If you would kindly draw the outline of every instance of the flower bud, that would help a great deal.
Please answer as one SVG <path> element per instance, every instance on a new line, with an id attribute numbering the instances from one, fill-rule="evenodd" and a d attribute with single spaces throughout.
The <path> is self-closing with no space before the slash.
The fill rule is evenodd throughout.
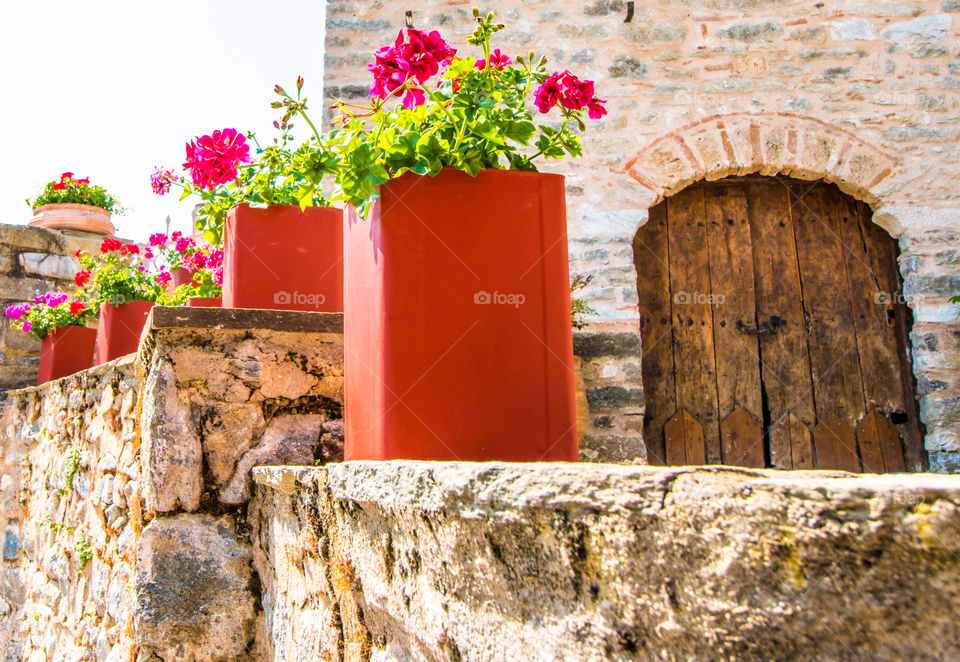
<path id="1" fill-rule="evenodd" d="M 275 102 L 271 102 L 270 107 L 273 108 L 281 108 L 282 106 L 282 104 L 280 102 L 274 101 Z"/>
<path id="2" fill-rule="evenodd" d="M 304 83 L 304 79 L 302 76 L 298 76 L 297 81 L 297 88 L 298 92 L 302 88 Z"/>
<path id="3" fill-rule="evenodd" d="M 274 127 L 279 129 L 280 125 L 278 121 L 274 121 L 273 123 Z"/>
<path id="4" fill-rule="evenodd" d="M 275 84 L 274 92 L 279 95 L 284 95 L 286 94 L 282 87 L 278 84 L 276 86 Z"/>

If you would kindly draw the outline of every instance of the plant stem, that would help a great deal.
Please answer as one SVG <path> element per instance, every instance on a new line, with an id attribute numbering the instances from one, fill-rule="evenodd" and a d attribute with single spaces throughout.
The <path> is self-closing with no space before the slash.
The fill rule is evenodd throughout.
<path id="1" fill-rule="evenodd" d="M 560 129 L 544 148 L 540 150 L 528 159 L 531 161 L 544 153 L 545 150 L 553 146 L 563 133 L 570 118 L 570 115 L 564 110 L 565 115 L 563 124 Z"/>

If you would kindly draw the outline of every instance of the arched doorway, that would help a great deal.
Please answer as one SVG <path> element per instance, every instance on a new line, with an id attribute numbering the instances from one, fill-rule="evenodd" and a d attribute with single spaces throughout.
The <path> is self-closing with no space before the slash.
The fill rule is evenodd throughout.
<path id="1" fill-rule="evenodd" d="M 925 462 L 908 345 L 910 314 L 902 298 L 896 241 L 871 221 L 871 210 L 830 184 L 751 175 L 694 184 L 650 209 L 650 219 L 637 233 L 634 243 L 643 349 L 642 370 L 646 407 L 644 437 L 651 462 L 667 464 L 719 463 L 789 469 L 815 468 L 881 472 L 923 470 Z"/>

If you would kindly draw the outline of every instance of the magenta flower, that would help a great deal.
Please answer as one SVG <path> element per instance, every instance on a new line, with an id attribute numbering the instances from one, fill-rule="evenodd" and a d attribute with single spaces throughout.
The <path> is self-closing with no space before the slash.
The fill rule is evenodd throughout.
<path id="1" fill-rule="evenodd" d="M 578 110 L 587 109 L 590 118 L 598 119 L 608 112 L 602 105 L 605 101 L 598 98 L 595 93 L 593 81 L 579 79 L 568 71 L 552 73 L 535 92 L 535 103 L 540 113 L 546 113 L 559 103 L 564 108 L 568 110 Z"/>
<path id="2" fill-rule="evenodd" d="M 550 75 L 535 92 L 535 103 L 540 113 L 548 113 L 558 102 L 562 93 L 559 81 L 562 74 L 558 72 Z"/>
<path id="3" fill-rule="evenodd" d="M 166 244 L 169 239 L 166 234 L 162 233 L 155 233 L 150 235 L 149 240 L 149 246 L 154 247 L 162 247 Z"/>
<path id="4" fill-rule="evenodd" d="M 218 267 L 222 266 L 223 260 L 224 255 L 222 250 L 218 249 L 211 250 L 211 252 L 207 260 L 207 267 L 212 269 Z"/>
<path id="5" fill-rule="evenodd" d="M 223 281 L 223 267 L 217 267 L 211 271 L 212 273 L 215 284 L 222 287 Z"/>
<path id="6" fill-rule="evenodd" d="M 151 186 L 154 193 L 158 195 L 165 195 L 170 191 L 172 183 L 179 181 L 179 178 L 172 169 L 163 169 L 157 166 L 154 172 L 150 177 Z"/>
<path id="7" fill-rule="evenodd" d="M 9 306 L 5 309 L 4 313 L 6 317 L 18 320 L 32 308 L 29 304 L 16 304 Z"/>
<path id="8" fill-rule="evenodd" d="M 436 31 L 428 33 L 413 29 L 407 29 L 407 37 L 409 41 L 405 42 L 403 32 L 399 33 L 393 47 L 384 47 L 375 52 L 375 62 L 368 65 L 368 70 L 375 75 L 370 90 L 371 96 L 382 99 L 386 99 L 393 95 L 400 95 L 400 89 L 410 81 L 421 84 L 438 73 L 441 65 L 449 62 L 456 52 Z M 404 94 L 402 102 L 405 108 L 413 108 L 425 102 L 425 93 L 419 89 L 410 89 Z"/>
<path id="9" fill-rule="evenodd" d="M 187 159 L 182 165 L 190 170 L 194 186 L 205 189 L 212 189 L 218 185 L 232 182 L 238 175 L 237 164 L 250 161 L 249 148 L 243 135 L 231 128 L 226 129 L 214 131 L 212 135 L 201 136 L 186 144 Z"/>
<path id="10" fill-rule="evenodd" d="M 175 247 L 174 247 L 177 252 L 182 253 L 186 252 L 190 248 L 192 248 L 195 244 L 192 238 L 186 237 L 181 236 L 176 239 Z"/>
<path id="11" fill-rule="evenodd" d="M 491 67 L 498 70 L 502 70 L 512 63 L 512 61 L 510 57 L 501 53 L 500 49 L 495 49 L 489 56 L 488 60 L 480 59 L 476 60 L 475 68 L 482 70 L 486 68 L 488 61 Z"/>
<path id="12" fill-rule="evenodd" d="M 61 292 L 50 292 L 45 295 L 45 302 L 48 307 L 52 308 L 61 304 L 69 298 L 68 294 Z"/>
<path id="13" fill-rule="evenodd" d="M 166 285 L 172 280 L 172 276 L 169 272 L 165 270 L 161 270 L 156 277 L 156 282 L 160 285 Z"/>
<path id="14" fill-rule="evenodd" d="M 23 324 L 22 329 L 23 333 L 29 333 L 32 327 L 32 322 L 28 321 Z"/>

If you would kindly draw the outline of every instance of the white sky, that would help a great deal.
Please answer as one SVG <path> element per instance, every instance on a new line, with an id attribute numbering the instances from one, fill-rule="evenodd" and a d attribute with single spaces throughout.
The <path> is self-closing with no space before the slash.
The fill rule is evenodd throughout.
<path id="1" fill-rule="evenodd" d="M 297 74 L 306 77 L 305 94 L 312 102 L 315 120 L 321 116 L 324 21 L 322 3 L 317 0 L 167 0 L 159 3 L 133 0 L 0 0 L 0 223 L 26 223 L 32 214 L 23 199 L 37 194 L 44 183 L 69 170 L 107 188 L 130 211 L 113 219 L 120 237 L 144 240 L 150 233 L 163 230 L 165 216 L 172 216 L 172 229 L 189 230 L 192 198 L 180 203 L 177 188 L 163 198 L 153 195 L 148 181 L 155 165 L 179 168 L 184 159 L 184 143 L 195 136 L 227 127 L 256 131 L 262 143 L 274 137 L 272 124 L 279 112 L 269 108 L 276 82 L 293 91 Z"/>

